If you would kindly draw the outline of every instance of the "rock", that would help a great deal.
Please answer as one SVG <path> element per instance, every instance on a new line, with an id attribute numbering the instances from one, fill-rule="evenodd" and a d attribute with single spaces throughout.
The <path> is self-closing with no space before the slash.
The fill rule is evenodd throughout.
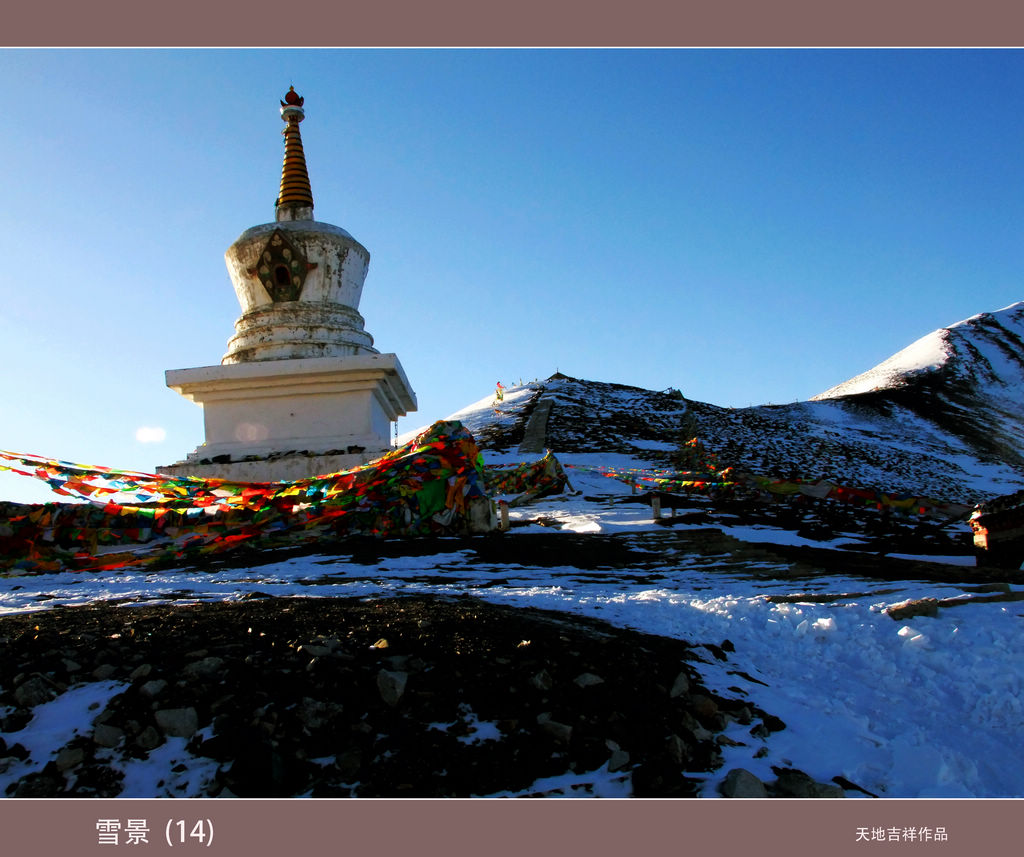
<path id="1" fill-rule="evenodd" d="M 30 753 L 26 747 L 20 743 L 15 743 L 7 748 L 6 753 L 10 756 L 20 761 L 24 761 L 30 757 Z"/>
<path id="2" fill-rule="evenodd" d="M 306 696 L 296 710 L 296 715 L 300 722 L 308 729 L 313 730 L 318 729 L 329 723 L 332 719 L 343 712 L 343 706 L 338 703 L 320 701 Z"/>
<path id="3" fill-rule="evenodd" d="M 187 678 L 195 680 L 198 679 L 207 679 L 219 676 L 223 669 L 224 661 L 221 657 L 209 656 L 192 662 L 186 665 L 182 671 L 183 675 Z"/>
<path id="4" fill-rule="evenodd" d="M 154 714 L 157 724 L 166 736 L 190 738 L 198 728 L 198 715 L 194 707 L 166 709 L 157 710 Z"/>
<path id="5" fill-rule="evenodd" d="M 31 711 L 23 708 L 17 709 L 7 716 L 0 718 L 0 731 L 10 733 L 19 731 L 27 726 L 33 718 Z"/>
<path id="6" fill-rule="evenodd" d="M 93 731 L 93 740 L 97 745 L 110 748 L 118 746 L 124 738 L 124 731 L 117 727 L 107 724 L 98 724 Z"/>
<path id="7" fill-rule="evenodd" d="M 151 673 L 153 668 L 151 664 L 143 663 L 134 669 L 131 673 L 129 677 L 133 682 L 143 678 L 147 678 Z"/>
<path id="8" fill-rule="evenodd" d="M 104 681 L 109 679 L 117 672 L 117 668 L 115 665 L 108 663 L 104 663 L 95 668 L 90 675 L 97 681 Z"/>
<path id="9" fill-rule="evenodd" d="M 819 783 L 804 772 L 794 769 L 772 767 L 778 778 L 772 786 L 776 796 L 799 798 L 841 798 L 845 796 L 843 789 L 836 785 Z"/>
<path id="10" fill-rule="evenodd" d="M 730 714 L 739 725 L 750 725 L 754 716 L 748 706 L 742 706 Z"/>
<path id="11" fill-rule="evenodd" d="M 298 647 L 298 652 L 314 658 L 320 657 L 320 658 L 329 656 L 332 650 L 328 647 L 324 645 L 304 644 Z"/>
<path id="12" fill-rule="evenodd" d="M 80 747 L 65 747 L 60 750 L 57 755 L 55 761 L 58 770 L 64 772 L 81 764 L 85 758 L 85 751 Z"/>
<path id="13" fill-rule="evenodd" d="M 736 768 L 729 771 L 724 780 L 719 786 L 719 791 L 725 798 L 768 798 L 768 792 L 763 782 L 747 770 L 740 768 Z"/>
<path id="14" fill-rule="evenodd" d="M 571 726 L 551 719 L 550 712 L 545 712 L 537 716 L 537 722 L 543 732 L 551 737 L 555 740 L 561 743 L 568 744 L 571 740 L 573 730 Z"/>
<path id="15" fill-rule="evenodd" d="M 613 773 L 624 770 L 629 767 L 631 760 L 630 753 L 621 749 L 613 750 L 608 761 L 608 772 Z"/>
<path id="16" fill-rule="evenodd" d="M 156 679 L 144 683 L 139 689 L 141 694 L 149 699 L 153 699 L 161 694 L 167 688 L 168 682 L 162 679 Z"/>
<path id="17" fill-rule="evenodd" d="M 910 599 L 888 606 L 884 612 L 891 618 L 898 621 L 918 616 L 935 617 L 938 612 L 938 599 L 927 597 L 919 599 Z"/>
<path id="18" fill-rule="evenodd" d="M 78 672 L 82 669 L 82 665 L 75 661 L 69 658 L 63 658 L 63 664 L 66 670 L 70 673 Z"/>
<path id="19" fill-rule="evenodd" d="M 64 791 L 65 783 L 63 779 L 57 771 L 50 772 L 45 769 L 41 772 L 29 774 L 21 779 L 13 793 L 13 797 L 32 798 L 40 798 L 57 797 Z"/>
<path id="20" fill-rule="evenodd" d="M 574 679 L 574 683 L 581 688 L 585 688 L 590 687 L 604 683 L 604 679 L 599 676 L 592 673 L 583 673 Z"/>
<path id="21" fill-rule="evenodd" d="M 680 765 L 684 765 L 691 757 L 690 749 L 687 743 L 678 735 L 672 733 L 666 741 L 665 748 L 665 755 L 674 763 Z"/>
<path id="22" fill-rule="evenodd" d="M 25 708 L 32 708 L 38 705 L 48 702 L 57 696 L 57 692 L 51 684 L 41 677 L 37 676 L 26 680 L 15 689 L 14 696 L 18 705 Z"/>
<path id="23" fill-rule="evenodd" d="M 377 676 L 377 687 L 384 702 L 390 706 L 395 706 L 404 693 L 408 677 L 407 673 L 381 669 Z"/>
<path id="24" fill-rule="evenodd" d="M 713 736 L 711 732 L 703 727 L 689 711 L 684 711 L 680 717 L 680 724 L 693 735 L 696 740 L 701 741 L 705 741 L 710 740 Z"/>
<path id="25" fill-rule="evenodd" d="M 154 749 L 162 744 L 162 739 L 159 732 L 152 726 L 148 726 L 135 738 L 135 745 L 142 750 L 147 751 Z"/>
<path id="26" fill-rule="evenodd" d="M 362 755 L 358 749 L 350 749 L 337 755 L 335 765 L 343 781 L 350 782 L 356 780 L 363 763 Z"/>
<path id="27" fill-rule="evenodd" d="M 531 685 L 537 689 L 543 691 L 549 691 L 553 686 L 553 679 L 546 669 L 542 669 L 530 679 Z"/>
<path id="28" fill-rule="evenodd" d="M 669 692 L 670 698 L 676 698 L 688 693 L 690 688 L 690 682 L 687 673 L 684 671 L 678 674 L 673 683 Z"/>
<path id="29" fill-rule="evenodd" d="M 702 694 L 694 694 L 689 697 L 690 709 L 696 717 L 703 719 L 710 719 L 715 717 L 719 710 L 717 705 L 714 700 L 709 697 Z"/>

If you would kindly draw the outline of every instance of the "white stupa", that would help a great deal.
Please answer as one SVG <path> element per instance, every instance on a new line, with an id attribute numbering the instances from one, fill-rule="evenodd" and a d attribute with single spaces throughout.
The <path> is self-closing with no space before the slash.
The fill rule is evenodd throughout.
<path id="1" fill-rule="evenodd" d="M 246 229 L 224 256 L 242 312 L 220 365 L 166 371 L 167 386 L 204 408 L 205 442 L 182 462 L 157 468 L 160 473 L 222 478 L 239 481 L 284 481 L 323 474 L 363 464 L 390 450 L 392 421 L 416 409 L 416 397 L 395 353 L 379 354 L 358 310 L 370 253 L 344 229 L 313 220 L 313 200 L 298 126 L 304 117 L 303 100 L 291 88 L 281 104 L 285 141 L 285 154 L 275 222 Z"/>

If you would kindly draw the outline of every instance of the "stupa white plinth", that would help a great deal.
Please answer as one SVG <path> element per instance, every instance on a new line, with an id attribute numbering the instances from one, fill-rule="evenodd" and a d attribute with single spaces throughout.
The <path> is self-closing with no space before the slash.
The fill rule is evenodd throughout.
<path id="1" fill-rule="evenodd" d="M 378 353 L 358 311 L 370 253 L 344 229 L 312 219 L 313 203 L 298 126 L 303 117 L 302 100 L 291 90 L 282 104 L 286 150 L 275 221 L 246 230 L 225 254 L 227 267 L 242 310 L 221 365 L 167 371 L 166 383 L 172 389 L 204 408 L 205 442 L 182 462 L 157 468 L 158 473 L 222 478 L 240 481 L 285 481 L 327 473 L 369 462 L 391 449 L 391 422 L 417 408 L 415 395 L 396 355 Z"/>

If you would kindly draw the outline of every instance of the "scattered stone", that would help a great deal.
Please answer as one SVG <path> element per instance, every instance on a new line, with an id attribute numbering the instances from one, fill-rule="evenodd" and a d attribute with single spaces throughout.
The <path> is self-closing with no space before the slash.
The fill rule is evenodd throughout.
<path id="1" fill-rule="evenodd" d="M 541 691 L 549 691 L 553 686 L 553 679 L 546 669 L 543 669 L 531 678 L 530 682 L 532 686 Z"/>
<path id="2" fill-rule="evenodd" d="M 62 662 L 63 662 L 65 669 L 70 673 L 74 673 L 79 671 L 82 669 L 82 665 L 75 661 L 69 658 L 64 658 Z"/>
<path id="3" fill-rule="evenodd" d="M 196 709 L 192 707 L 187 708 L 165 709 L 157 710 L 154 715 L 157 724 L 166 736 L 190 738 L 198 728 L 198 715 Z"/>
<path id="4" fill-rule="evenodd" d="M 732 712 L 730 716 L 738 723 L 745 726 L 750 725 L 753 719 L 753 715 L 749 707 L 744 705 Z"/>
<path id="5" fill-rule="evenodd" d="M 328 723 L 336 716 L 343 712 L 343 705 L 331 702 L 326 702 L 306 697 L 298 707 L 296 711 L 296 715 L 301 723 L 307 728 L 313 730 L 321 728 Z"/>
<path id="6" fill-rule="evenodd" d="M 57 693 L 53 685 L 41 677 L 37 676 L 27 679 L 16 687 L 14 691 L 14 696 L 18 705 L 25 708 L 32 708 L 38 705 L 48 702 L 56 697 Z"/>
<path id="7" fill-rule="evenodd" d="M 343 782 L 351 782 L 357 779 L 360 770 L 363 762 L 362 755 L 358 749 L 351 749 L 339 754 L 336 758 L 335 765 Z"/>
<path id="8" fill-rule="evenodd" d="M 919 616 L 934 617 L 938 614 L 938 599 L 928 597 L 917 599 L 909 599 L 889 606 L 883 611 L 893 619 L 898 621 Z"/>
<path id="9" fill-rule="evenodd" d="M 831 779 L 835 783 L 845 791 L 851 790 L 858 791 L 872 798 L 877 798 L 880 796 L 867 790 L 847 779 L 841 776 L 836 776 Z"/>
<path id="10" fill-rule="evenodd" d="M 182 671 L 183 675 L 187 678 L 195 680 L 209 679 L 217 676 L 222 672 L 224 664 L 224 659 L 216 656 L 209 656 L 187 664 Z"/>
<path id="11" fill-rule="evenodd" d="M 52 773 L 44 767 L 43 771 L 30 774 L 18 781 L 13 793 L 13 797 L 28 798 L 44 798 L 60 796 L 65 789 L 65 781 L 53 765 Z"/>
<path id="12" fill-rule="evenodd" d="M 55 761 L 58 770 L 64 772 L 81 764 L 85 758 L 85 751 L 80 747 L 64 747 L 57 754 Z"/>
<path id="13" fill-rule="evenodd" d="M 298 647 L 298 652 L 313 658 L 321 658 L 329 656 L 332 650 L 326 645 L 304 644 Z"/>
<path id="14" fill-rule="evenodd" d="M 124 730 L 109 724 L 98 724 L 93 731 L 93 740 L 97 745 L 109 748 L 113 748 L 119 745 L 124 737 Z"/>
<path id="15" fill-rule="evenodd" d="M 537 722 L 543 732 L 557 741 L 561 743 L 568 744 L 571 740 L 573 730 L 571 726 L 551 719 L 550 712 L 545 712 L 537 716 Z"/>
<path id="16" fill-rule="evenodd" d="M 608 772 L 613 773 L 624 770 L 629 767 L 631 758 L 629 753 L 619 748 L 613 750 L 608 761 Z"/>
<path id="17" fill-rule="evenodd" d="M 843 789 L 836 785 L 815 782 L 810 776 L 803 772 L 795 769 L 774 767 L 772 769 L 778 778 L 772 785 L 773 792 L 780 797 L 807 798 L 841 798 L 845 796 Z"/>
<path id="18" fill-rule="evenodd" d="M 708 741 L 713 737 L 711 732 L 702 726 L 692 714 L 688 711 L 683 711 L 680 717 L 680 723 L 686 729 L 699 741 Z"/>
<path id="19" fill-rule="evenodd" d="M 719 711 L 717 704 L 709 697 L 702 694 L 693 694 L 689 697 L 690 707 L 694 715 L 699 718 L 706 719 L 710 719 L 716 716 Z"/>
<path id="20" fill-rule="evenodd" d="M 574 679 L 574 683 L 581 688 L 585 688 L 595 686 L 604 683 L 604 679 L 599 676 L 592 673 L 582 673 Z"/>
<path id="21" fill-rule="evenodd" d="M 377 686 L 381 696 L 385 703 L 392 707 L 396 705 L 404 693 L 408 677 L 408 673 L 381 669 L 377 676 Z"/>
<path id="22" fill-rule="evenodd" d="M 0 731 L 11 733 L 19 731 L 24 728 L 33 718 L 32 712 L 26 708 L 21 708 L 0 719 Z"/>
<path id="23" fill-rule="evenodd" d="M 753 774 L 743 768 L 736 768 L 729 771 L 724 780 L 719 786 L 719 791 L 725 798 L 767 798 L 769 795 L 765 784 Z"/>
<path id="24" fill-rule="evenodd" d="M 149 699 L 153 699 L 160 695 L 168 686 L 168 681 L 161 679 L 156 679 L 144 683 L 139 689 L 140 693 Z"/>
<path id="25" fill-rule="evenodd" d="M 677 675 L 670 689 L 669 694 L 670 698 L 676 698 L 689 693 L 690 687 L 690 681 L 687 674 L 684 670 Z"/>
<path id="26" fill-rule="evenodd" d="M 21 761 L 28 759 L 30 755 L 29 751 L 20 743 L 16 743 L 9 746 L 6 751 L 8 755 Z"/>
<path id="27" fill-rule="evenodd" d="M 154 749 L 162 744 L 162 739 L 160 734 L 157 729 L 152 726 L 148 726 L 141 731 L 135 739 L 135 745 L 140 749 L 144 751 L 149 751 Z"/>
<path id="28" fill-rule="evenodd" d="M 143 663 L 137 667 L 130 673 L 129 678 L 133 682 L 143 678 L 147 678 L 152 672 L 153 666 L 148 663 Z"/>
<path id="29" fill-rule="evenodd" d="M 117 668 L 115 665 L 108 663 L 104 663 L 95 668 L 90 675 L 97 681 L 104 681 L 109 679 L 117 672 Z"/>
<path id="30" fill-rule="evenodd" d="M 691 757 L 690 747 L 678 734 L 673 734 L 666 740 L 665 751 L 666 756 L 674 763 L 678 765 L 684 765 Z"/>

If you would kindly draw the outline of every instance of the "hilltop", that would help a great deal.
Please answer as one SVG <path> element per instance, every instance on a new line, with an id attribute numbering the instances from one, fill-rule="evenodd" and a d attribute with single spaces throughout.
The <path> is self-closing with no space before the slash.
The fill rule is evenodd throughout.
<path id="1" fill-rule="evenodd" d="M 654 391 L 627 385 L 574 378 L 561 374 L 508 389 L 502 401 L 490 396 L 452 415 L 470 428 L 481 447 L 496 456 L 514 455 L 523 443 L 531 419 L 541 407 L 545 421 L 542 446 L 559 455 L 589 453 L 622 454 L 654 466 L 670 465 L 684 440 L 697 436 L 724 466 L 773 478 L 828 479 L 841 484 L 901 493 L 920 494 L 968 504 L 1024 488 L 1024 303 L 1017 303 L 995 313 L 983 313 L 927 335 L 879 365 L 802 403 L 733 408 L 687 399 L 681 390 Z"/>

